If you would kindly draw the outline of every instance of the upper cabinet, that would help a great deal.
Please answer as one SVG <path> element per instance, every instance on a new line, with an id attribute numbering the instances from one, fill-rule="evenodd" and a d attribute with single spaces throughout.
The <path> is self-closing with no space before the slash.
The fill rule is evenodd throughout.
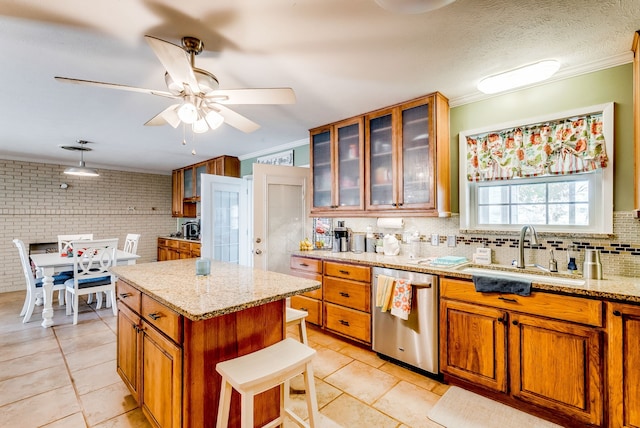
<path id="1" fill-rule="evenodd" d="M 322 127 L 310 130 L 311 139 L 310 143 L 311 147 L 310 153 L 312 169 L 312 179 L 313 197 L 312 214 L 337 212 L 339 213 L 357 211 L 362 211 L 364 207 L 363 177 L 364 173 L 364 160 L 363 117 L 357 117 Z"/>
<path id="2" fill-rule="evenodd" d="M 220 156 L 209 160 L 172 171 L 172 217 L 194 218 L 198 216 L 197 209 L 197 205 L 200 200 L 201 192 L 201 178 L 202 174 L 207 174 L 224 175 L 234 177 L 240 177 L 240 162 L 237 157 L 227 156 Z"/>
<path id="3" fill-rule="evenodd" d="M 360 117 L 310 130 L 311 142 L 311 160 L 313 183 L 313 214 L 340 215 L 346 210 L 352 215 L 373 215 L 377 216 L 409 214 L 416 216 L 449 216 L 450 212 L 449 108 L 447 99 L 438 92 L 423 97 L 375 111 Z M 355 129 L 360 130 L 357 136 L 359 144 L 355 143 Z"/>

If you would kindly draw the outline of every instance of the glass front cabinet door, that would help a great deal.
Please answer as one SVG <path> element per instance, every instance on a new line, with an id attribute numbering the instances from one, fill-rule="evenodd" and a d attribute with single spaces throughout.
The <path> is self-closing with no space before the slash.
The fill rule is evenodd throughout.
<path id="1" fill-rule="evenodd" d="M 379 211 L 392 210 L 414 210 L 427 211 L 436 209 L 435 162 L 435 145 L 433 141 L 435 116 L 431 96 L 397 106 L 371 113 L 366 118 L 366 142 L 368 181 L 366 196 L 366 209 Z"/>
<path id="2" fill-rule="evenodd" d="M 321 213 L 351 211 L 362 211 L 364 207 L 364 187 L 363 183 L 364 171 L 363 155 L 364 151 L 363 126 L 363 117 L 358 117 L 309 131 L 310 132 L 313 195 L 312 213 Z"/>

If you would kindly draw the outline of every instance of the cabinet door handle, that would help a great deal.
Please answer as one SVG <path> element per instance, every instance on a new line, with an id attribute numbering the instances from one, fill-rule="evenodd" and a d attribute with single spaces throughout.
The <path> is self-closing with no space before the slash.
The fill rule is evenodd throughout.
<path id="1" fill-rule="evenodd" d="M 350 273 L 349 271 L 345 270 L 339 270 L 339 272 L 345 275 L 349 275 Z"/>
<path id="2" fill-rule="evenodd" d="M 162 317 L 162 315 L 158 313 L 150 313 L 152 314 L 148 314 L 148 317 L 154 320 L 157 320 Z"/>
<path id="3" fill-rule="evenodd" d="M 299 263 L 299 266 L 306 267 L 310 266 L 309 265 L 305 263 Z"/>
<path id="4" fill-rule="evenodd" d="M 119 295 L 121 299 L 124 299 L 132 295 L 130 294 L 132 293 L 120 293 Z"/>
<path id="5" fill-rule="evenodd" d="M 308 312 L 308 309 L 304 307 L 300 307 L 300 311 L 301 310 Z"/>
<path id="6" fill-rule="evenodd" d="M 622 315 L 620 311 L 616 310 L 614 310 L 613 313 L 614 316 L 620 316 Z"/>
<path id="7" fill-rule="evenodd" d="M 503 297 L 504 296 L 499 296 L 498 299 L 501 300 L 508 302 L 515 303 L 519 302 L 516 299 Z"/>
<path id="8" fill-rule="evenodd" d="M 349 293 L 345 292 L 339 292 L 339 294 L 343 297 L 348 298 L 350 297 Z"/>
<path id="9" fill-rule="evenodd" d="M 343 326 L 348 326 L 350 325 L 348 321 L 343 320 L 339 320 L 340 324 L 345 325 Z"/>
<path id="10" fill-rule="evenodd" d="M 519 324 L 517 320 L 513 320 L 512 323 L 515 327 L 516 326 Z"/>

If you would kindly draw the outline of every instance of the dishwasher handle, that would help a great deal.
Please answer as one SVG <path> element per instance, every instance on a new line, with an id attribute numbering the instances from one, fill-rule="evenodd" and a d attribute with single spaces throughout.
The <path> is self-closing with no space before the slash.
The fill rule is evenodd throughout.
<path id="1" fill-rule="evenodd" d="M 430 288 L 434 285 L 430 282 L 415 282 L 417 283 L 411 282 L 411 286 L 419 288 Z M 396 279 L 406 279 L 410 280 L 410 278 L 393 278 Z M 378 276 L 377 274 L 373 276 L 376 278 L 376 281 Z"/>

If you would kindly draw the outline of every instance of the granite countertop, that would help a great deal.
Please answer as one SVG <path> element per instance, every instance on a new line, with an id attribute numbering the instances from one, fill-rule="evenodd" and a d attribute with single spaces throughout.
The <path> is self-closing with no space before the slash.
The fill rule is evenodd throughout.
<path id="1" fill-rule="evenodd" d="M 193 321 L 203 320 L 284 299 L 291 296 L 320 288 L 320 282 L 316 281 L 224 262 L 211 261 L 211 274 L 207 276 L 195 276 L 195 258 L 169 261 L 145 263 L 130 265 L 114 266 L 111 271 L 144 293 Z"/>
<path id="2" fill-rule="evenodd" d="M 528 270 L 525 272 L 543 276 L 549 276 L 550 280 L 546 283 L 543 279 L 532 281 L 532 290 L 542 290 L 568 294 L 615 300 L 625 302 L 640 302 L 640 278 L 632 277 L 613 276 L 607 275 L 603 280 L 586 279 L 584 284 L 580 285 L 568 284 L 558 284 L 553 282 L 553 275 L 568 278 L 582 279 L 581 275 L 573 275 L 569 273 L 550 274 L 541 270 L 537 271 Z M 369 253 L 336 252 L 320 250 L 298 251 L 293 255 L 344 262 L 352 262 L 369 266 L 412 271 L 417 272 L 464 279 L 472 279 L 472 274 L 460 270 L 461 266 L 451 267 L 436 267 L 418 263 L 417 259 L 411 259 L 406 256 L 386 256 L 382 254 Z M 469 263 L 465 266 L 488 268 L 505 271 L 511 269 L 506 267 L 502 268 L 497 265 L 477 265 Z"/>
<path id="3" fill-rule="evenodd" d="M 186 239 L 188 238 L 173 236 L 166 235 L 162 236 L 158 236 L 158 238 L 174 240 L 181 241 L 197 243 L 201 243 L 201 241 L 197 239 Z"/>

